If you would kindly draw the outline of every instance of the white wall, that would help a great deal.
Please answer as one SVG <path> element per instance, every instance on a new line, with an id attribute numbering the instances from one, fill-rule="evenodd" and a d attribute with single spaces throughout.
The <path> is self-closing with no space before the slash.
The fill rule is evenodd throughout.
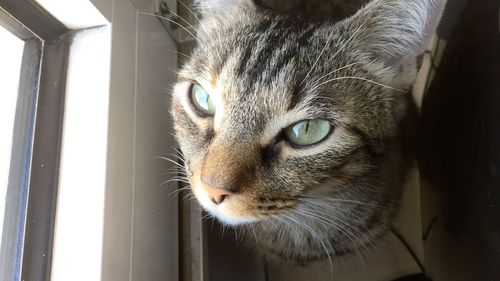
<path id="1" fill-rule="evenodd" d="M 139 13 L 144 12 L 153 13 L 158 2 L 151 0 L 90 0 L 111 23 L 111 41 L 100 47 L 110 49 L 110 58 L 76 54 L 74 44 L 70 52 L 68 88 L 64 123 L 62 161 L 56 221 L 55 248 L 52 280 L 93 281 L 101 280 L 118 281 L 179 280 L 178 197 L 168 195 L 177 188 L 176 183 L 161 185 L 171 175 L 164 173 L 175 166 L 156 157 L 175 154 L 169 111 L 170 86 L 175 80 L 175 70 L 177 66 L 176 48 L 157 18 Z M 104 77 L 108 78 L 109 86 L 103 91 L 83 92 L 76 89 L 78 77 L 71 78 L 71 69 L 77 68 L 83 64 L 94 64 L 95 70 L 79 76 L 90 78 L 85 81 L 91 90 L 94 82 Z M 99 143 L 99 151 L 94 150 L 85 143 Z M 169 0 L 169 5 L 175 9 L 176 0 Z M 83 162 L 93 158 L 96 163 Z M 93 131 L 91 127 L 105 129 Z M 79 160 L 88 166 L 78 165 Z M 104 112 L 97 109 L 104 107 Z"/>
<path id="2" fill-rule="evenodd" d="M 178 280 L 178 214 L 177 197 L 168 195 L 177 187 L 173 184 L 169 185 L 161 185 L 169 176 L 166 171 L 173 168 L 171 164 L 155 158 L 175 153 L 173 148 L 175 144 L 171 131 L 168 109 L 170 85 L 175 81 L 176 53 L 169 51 L 175 48 L 164 29 L 155 17 L 139 14 L 139 11 L 153 12 L 157 1 L 140 1 L 114 0 L 112 17 L 112 43 L 108 157 L 106 191 L 102 280 L 111 281 L 133 280 L 135 281 Z M 169 1 L 170 7 L 175 8 L 175 1 Z"/>

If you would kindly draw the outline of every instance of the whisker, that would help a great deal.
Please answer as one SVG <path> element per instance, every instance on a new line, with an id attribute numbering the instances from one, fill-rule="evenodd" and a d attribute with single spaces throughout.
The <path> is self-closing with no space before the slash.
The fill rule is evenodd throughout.
<path id="1" fill-rule="evenodd" d="M 186 168 L 185 167 L 173 160 L 166 157 L 159 156 L 154 158 L 165 160 L 177 166 L 182 169 Z"/>
<path id="2" fill-rule="evenodd" d="M 179 182 L 187 184 L 190 184 L 190 182 L 178 179 L 172 179 L 165 181 L 160 184 L 159 187 L 163 187 L 162 186 L 172 182 Z"/>
<path id="3" fill-rule="evenodd" d="M 177 3 L 181 5 L 187 9 L 196 19 L 199 23 L 200 21 L 200 19 L 199 18 L 188 5 L 184 4 L 183 1 L 178 1 Z"/>
<path id="4" fill-rule="evenodd" d="M 179 162 L 183 165 L 183 169 L 185 168 L 184 165 L 186 164 L 185 162 L 184 155 L 182 153 L 178 148 L 174 147 L 173 147 L 176 153 L 177 154 L 169 154 L 169 156 L 173 157 L 175 157 L 173 158 Z"/>
<path id="5" fill-rule="evenodd" d="M 190 196 L 192 196 L 194 199 L 195 197 L 194 193 L 190 190 L 188 190 L 188 192 L 183 196 L 182 200 L 184 200 Z"/>
<path id="6" fill-rule="evenodd" d="M 162 177 L 163 176 L 170 174 L 174 174 L 184 176 L 187 178 L 188 174 L 186 172 L 178 170 L 174 170 L 172 171 L 164 171 L 166 172 L 162 173 Z"/>
<path id="7" fill-rule="evenodd" d="M 253 223 L 251 224 L 250 225 L 252 230 L 257 246 L 258 247 L 259 247 L 259 243 L 255 229 L 255 225 Z"/>
<path id="8" fill-rule="evenodd" d="M 305 199 L 315 200 L 322 201 L 339 202 L 343 202 L 359 204 L 363 205 L 372 205 L 376 204 L 374 202 L 370 202 L 347 199 L 333 198 L 319 198 L 308 196 L 301 196 L 297 198 L 298 200 Z"/>
<path id="9" fill-rule="evenodd" d="M 173 20 L 169 19 L 169 18 L 152 13 L 140 11 L 137 13 L 145 15 L 154 16 L 162 19 L 172 23 L 176 25 L 186 31 L 198 44 L 198 45 L 206 51 L 207 51 L 198 39 L 192 32 L 182 25 Z"/>
<path id="10" fill-rule="evenodd" d="M 354 32 L 342 45 L 334 54 L 334 55 L 327 60 L 325 64 L 326 65 L 331 61 L 336 58 L 337 55 L 352 41 L 357 34 L 364 26 L 374 13 L 373 10 L 369 15 L 360 25 Z M 332 32 L 328 38 L 326 43 L 315 62 L 300 84 L 298 86 L 302 85 L 307 78 L 314 69 L 323 53 L 328 45 L 331 39 L 334 32 Z M 318 87 L 314 87 L 315 89 Z"/>
<path id="11" fill-rule="evenodd" d="M 236 247 L 238 243 L 237 244 L 238 238 L 237 228 L 235 227 L 233 227 L 233 229 L 235 236 L 236 240 L 235 238 L 236 242 Z"/>
<path id="12" fill-rule="evenodd" d="M 196 30 L 196 28 L 188 21 L 176 13 L 171 10 L 169 12 L 181 20 L 185 23 L 186 23 L 188 27 L 193 28 L 191 29 Z"/>
<path id="13" fill-rule="evenodd" d="M 209 10 L 212 20 L 213 18 L 219 25 L 220 23 L 220 21 L 218 21 L 214 13 L 213 12 L 212 7 L 208 1 L 209 0 L 200 0 L 205 2 L 203 5 L 200 1 L 200 7 L 205 6 L 202 8 L 205 8 Z"/>
<path id="14" fill-rule="evenodd" d="M 191 190 L 191 188 L 189 187 L 183 187 L 185 188 L 181 188 L 172 192 L 167 195 L 169 196 L 178 195 L 180 193 L 185 190 Z"/>
<path id="15" fill-rule="evenodd" d="M 182 178 L 178 177 L 180 178 L 172 178 L 164 182 L 164 183 L 175 182 L 180 182 L 188 184 L 190 183 L 186 178 Z"/>
<path id="16" fill-rule="evenodd" d="M 184 155 L 176 154 L 168 154 L 168 156 L 174 157 L 174 159 L 180 162 L 182 163 L 180 164 L 185 164 L 185 160 L 183 156 Z M 164 156 L 158 156 L 161 157 L 166 157 Z"/>
<path id="17" fill-rule="evenodd" d="M 312 66 L 303 79 L 299 85 L 299 86 L 303 84 L 306 80 L 310 74 L 314 69 L 319 61 L 322 55 L 325 51 L 329 44 L 335 32 L 336 31 L 332 31 L 327 39 L 326 43 L 325 44 L 320 52 L 317 57 Z"/>
<path id="18" fill-rule="evenodd" d="M 356 235 L 355 235 L 345 227 L 348 227 L 352 229 L 352 226 L 348 224 L 341 224 L 332 217 L 327 217 L 326 214 L 320 211 L 315 210 L 311 208 L 302 208 L 304 209 L 297 210 L 297 212 L 309 214 L 309 215 L 322 221 L 327 223 L 327 227 L 329 222 L 330 223 L 336 226 L 338 230 L 342 232 L 350 239 L 353 244 L 355 244 L 354 240 L 351 240 L 356 238 Z"/>
<path id="19" fill-rule="evenodd" d="M 318 83 L 321 79 L 325 78 L 337 72 L 346 68 L 348 68 L 354 65 L 358 64 L 360 63 L 355 62 L 336 69 L 326 74 L 315 80 L 316 81 L 312 83 L 313 85 Z M 299 92 L 299 94 L 305 90 L 305 88 Z M 316 86 L 312 86 L 311 88 L 316 88 Z"/>
<path id="20" fill-rule="evenodd" d="M 292 228 L 290 229 L 293 230 L 297 236 L 298 237 L 303 237 L 303 235 L 301 231 L 292 224 L 276 215 L 273 215 L 271 216 L 279 222 L 283 224 L 284 224 L 285 228 L 286 227 Z M 266 222 L 265 220 L 264 222 Z"/>
<path id="21" fill-rule="evenodd" d="M 190 56 L 186 54 L 179 51 L 175 50 L 168 48 L 170 49 L 166 49 L 169 51 L 177 54 L 182 56 L 186 58 L 190 58 Z M 177 72 L 176 70 L 175 72 Z"/>
<path id="22" fill-rule="evenodd" d="M 342 212 L 342 216 L 338 216 L 333 218 L 330 213 L 327 213 L 321 210 L 315 209 L 314 210 L 308 209 L 313 212 L 318 214 L 319 216 L 323 216 L 327 218 L 331 218 L 339 227 L 344 227 L 341 229 L 349 228 L 353 231 L 358 234 L 357 236 L 353 235 L 356 239 L 360 239 L 366 241 L 361 245 L 366 247 L 368 245 L 378 248 L 374 244 L 373 246 L 372 240 L 368 234 L 369 234 L 370 229 L 368 229 L 366 225 L 362 224 L 357 225 L 357 228 L 353 227 L 353 226 L 342 219 L 344 216 L 347 220 L 347 217 L 353 217 L 360 223 L 365 223 L 365 219 L 360 218 L 354 211 L 350 209 Z M 341 206 L 334 206 L 326 204 L 322 204 L 315 202 L 302 201 L 303 204 L 307 204 L 311 206 L 315 206 L 329 208 L 335 207 L 334 208 L 339 210 L 343 210 L 343 208 L 335 208 Z M 354 248 L 359 257 L 363 258 L 360 246 L 358 245 Z M 354 243 L 354 242 L 351 238 L 351 242 Z"/>
<path id="23" fill-rule="evenodd" d="M 358 238 L 359 237 L 365 240 L 367 245 L 370 244 L 370 239 L 365 234 L 370 231 L 364 224 L 357 225 L 359 229 L 354 228 L 348 223 L 342 220 L 343 216 L 353 217 L 356 221 L 363 224 L 366 220 L 362 218 L 357 215 L 357 212 L 355 212 L 351 209 L 346 210 L 339 205 L 335 206 L 327 204 L 323 201 L 329 201 L 324 199 L 322 200 L 300 200 L 301 203 L 307 205 L 311 206 L 315 206 L 327 209 L 333 208 L 342 211 L 342 216 L 337 216 L 337 222 L 352 229 L 354 231 L 359 234 Z M 320 210 L 315 209 L 314 212 L 315 212 L 326 217 L 331 217 L 331 214 L 325 212 Z M 382 208 L 378 208 L 379 204 L 371 204 L 378 209 Z M 355 201 L 353 200 L 349 200 L 344 202 L 352 203 L 348 201 Z M 338 201 L 334 203 L 339 203 Z M 366 231 L 361 231 L 364 229 Z"/>
<path id="24" fill-rule="evenodd" d="M 184 159 L 184 155 L 180 148 L 173 146 L 175 147 L 172 147 L 178 154 L 180 157 L 180 158 Z"/>
<path id="25" fill-rule="evenodd" d="M 405 93 L 406 91 L 383 84 L 366 78 L 351 76 L 347 76 L 345 77 L 338 77 L 327 80 L 321 83 L 314 87 L 311 91 L 314 91 L 321 86 L 325 84 L 330 83 L 336 81 L 348 79 L 354 79 L 363 81 L 371 83 L 400 92 Z"/>
<path id="26" fill-rule="evenodd" d="M 327 228 L 332 227 L 337 230 L 344 235 L 350 240 L 353 245 L 357 245 L 356 241 L 358 238 L 354 233 L 349 230 L 349 228 L 359 234 L 363 235 L 362 233 L 348 224 L 341 223 L 343 221 L 338 221 L 333 218 L 323 217 L 324 214 L 321 212 L 316 212 L 312 209 L 303 209 L 295 211 L 294 213 L 304 217 L 306 220 L 313 221 L 318 221 L 322 226 Z"/>
<path id="27" fill-rule="evenodd" d="M 319 235 L 310 227 L 304 222 L 300 222 L 296 220 L 290 216 L 286 216 L 285 214 L 284 218 L 288 218 L 288 219 L 293 221 L 299 226 L 305 227 L 318 241 L 320 245 L 321 246 L 322 246 L 325 252 L 325 253 L 328 257 L 331 266 L 332 262 L 330 253 L 328 249 L 329 249 Z M 330 247 L 331 250 L 332 248 L 332 247 L 328 240 L 327 243 Z"/>
<path id="28" fill-rule="evenodd" d="M 363 219 L 356 214 L 361 212 L 358 210 L 354 210 L 351 208 L 344 208 L 346 207 L 339 204 L 340 205 L 334 205 L 321 202 L 313 202 L 307 201 L 303 200 L 305 201 L 300 201 L 302 205 L 303 204 L 318 207 L 325 209 L 332 209 L 340 212 L 341 214 L 346 215 L 346 214 L 351 215 L 359 222 L 364 222 L 364 219 Z M 321 212 L 326 216 L 332 215 L 325 212 Z"/>
<path id="29" fill-rule="evenodd" d="M 329 58 L 325 64 L 327 64 L 334 59 L 354 38 L 357 34 L 364 26 L 374 13 L 372 12 L 360 25 L 353 33 L 342 45 L 330 59 Z"/>
<path id="30" fill-rule="evenodd" d="M 327 64 L 332 60 L 351 42 L 354 37 L 361 29 L 372 16 L 374 13 L 373 10 L 370 14 L 361 24 L 349 38 L 343 44 L 331 58 L 327 60 L 328 61 L 324 64 Z M 302 81 L 298 86 L 302 85 L 307 78 L 314 69 L 316 66 L 319 60 L 326 49 L 331 40 L 332 36 L 333 38 L 334 31 L 332 31 L 332 32 L 329 36 L 325 45 L 319 54 L 316 60 L 311 68 Z"/>
<path id="31" fill-rule="evenodd" d="M 179 176 L 174 176 L 168 179 L 171 180 L 185 180 L 185 181 L 189 180 L 186 176 L 178 175 Z"/>
<path id="32" fill-rule="evenodd" d="M 220 17 L 219 16 L 214 14 L 212 8 L 212 7 L 208 1 L 209 0 L 201 0 L 198 4 L 198 8 L 201 9 L 208 9 L 211 16 L 210 19 L 216 22 L 216 25 L 221 25 Z M 222 41 L 220 33 L 220 30 L 216 29 L 215 32 L 218 38 L 217 42 L 219 42 L 218 44 L 218 48 L 213 48 L 213 50 L 217 55 L 220 60 L 222 60 L 222 56 L 219 49 L 224 49 L 224 46 L 222 45 Z M 206 3 L 201 3 L 204 2 Z"/>

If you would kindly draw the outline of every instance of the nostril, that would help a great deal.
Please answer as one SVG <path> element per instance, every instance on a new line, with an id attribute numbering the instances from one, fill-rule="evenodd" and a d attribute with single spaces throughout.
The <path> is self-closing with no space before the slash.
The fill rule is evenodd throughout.
<path id="1" fill-rule="evenodd" d="M 210 199 L 214 204 L 218 205 L 222 203 L 227 196 L 228 195 L 217 195 L 215 196 L 209 195 Z"/>
<path id="2" fill-rule="evenodd" d="M 232 194 L 231 192 L 223 188 L 215 187 L 202 180 L 201 183 L 202 187 L 204 188 L 207 193 L 209 198 L 214 204 L 218 205 L 222 203 L 228 196 Z"/>

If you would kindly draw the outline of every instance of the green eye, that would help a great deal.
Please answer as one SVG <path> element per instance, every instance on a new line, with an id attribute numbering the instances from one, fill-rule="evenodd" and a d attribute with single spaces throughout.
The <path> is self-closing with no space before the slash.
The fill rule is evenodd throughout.
<path id="1" fill-rule="evenodd" d="M 190 92 L 190 97 L 191 101 L 197 110 L 206 115 L 211 116 L 215 115 L 215 106 L 212 98 L 198 83 L 192 85 Z"/>
<path id="2" fill-rule="evenodd" d="M 329 134 L 331 130 L 332 126 L 328 121 L 320 119 L 316 119 L 312 120 L 304 120 L 293 124 L 284 130 L 289 142 L 296 145 L 303 146 L 315 144 L 325 139 Z"/>

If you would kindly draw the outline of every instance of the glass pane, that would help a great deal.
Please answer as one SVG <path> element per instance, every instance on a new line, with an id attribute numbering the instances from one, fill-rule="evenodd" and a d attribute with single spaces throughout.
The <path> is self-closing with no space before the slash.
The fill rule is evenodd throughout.
<path id="1" fill-rule="evenodd" d="M 10 164 L 14 122 L 18 95 L 18 90 L 21 66 L 24 46 L 24 42 L 4 28 L 0 26 L 0 109 L 0 236 L 3 232 L 4 220 L 4 216 Z"/>

